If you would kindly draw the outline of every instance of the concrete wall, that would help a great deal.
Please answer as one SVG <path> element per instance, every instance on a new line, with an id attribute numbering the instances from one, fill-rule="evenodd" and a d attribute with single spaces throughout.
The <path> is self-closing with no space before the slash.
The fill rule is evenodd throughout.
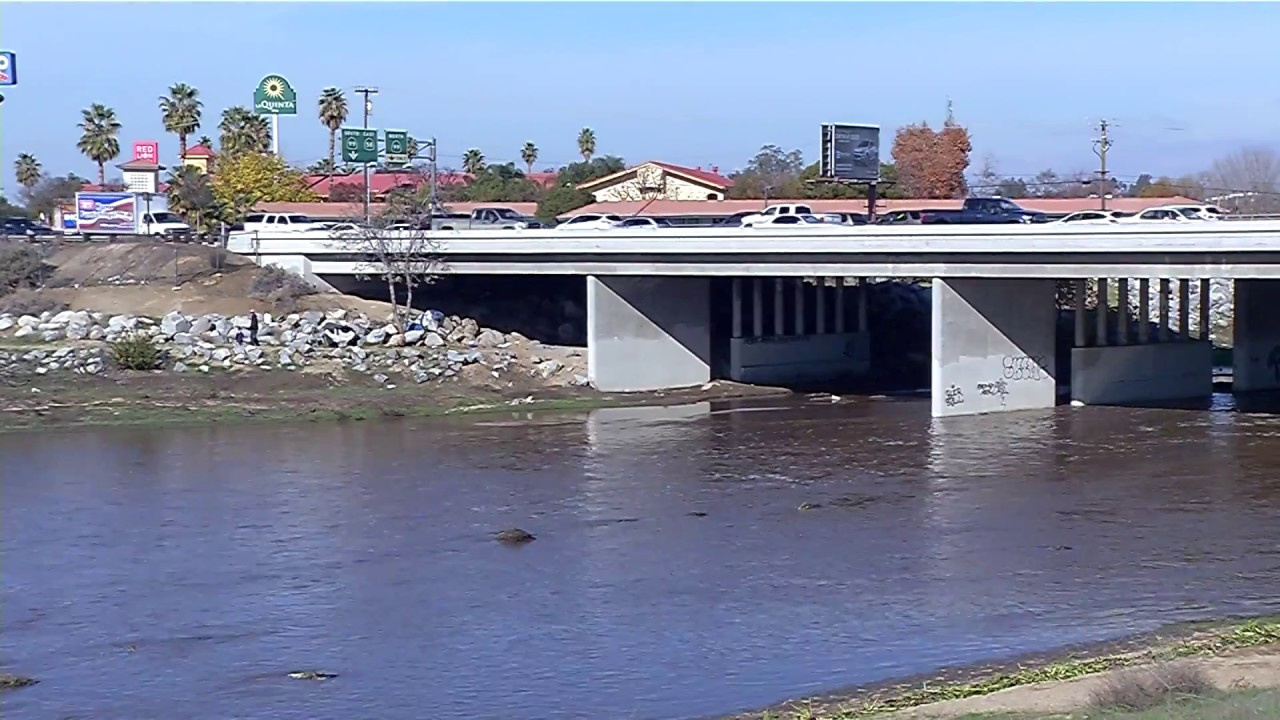
<path id="1" fill-rule="evenodd" d="M 762 384 L 787 384 L 793 382 L 822 380 L 868 374 L 870 366 L 870 338 L 867 332 L 851 332 L 839 334 L 783 336 L 730 339 L 730 362 L 729 377 L 734 381 Z"/>
<path id="2" fill-rule="evenodd" d="M 263 256 L 260 261 L 260 265 L 264 267 L 273 266 L 300 276 L 310 285 L 318 291 L 326 293 L 334 293 L 338 292 L 332 284 L 313 272 L 312 267 L 312 261 L 306 255 L 273 255 L 271 256 Z"/>
<path id="3" fill-rule="evenodd" d="M 589 377 L 596 389 L 607 392 L 632 392 L 702 385 L 710 380 L 711 345 L 710 280 L 706 278 L 658 277 L 588 276 L 587 281 L 587 328 Z"/>
<path id="4" fill-rule="evenodd" d="M 932 415 L 938 417 L 1052 407 L 1056 405 L 1055 358 L 1056 326 L 1055 281 L 1046 279 L 934 279 L 932 289 Z"/>
<path id="5" fill-rule="evenodd" d="M 1235 280 L 1235 309 L 1233 362 L 1234 366 L 1233 391 L 1240 392 L 1280 389 L 1280 280 Z"/>
<path id="6" fill-rule="evenodd" d="M 1138 345 L 1074 348 L 1071 355 L 1071 398 L 1087 404 L 1121 404 L 1209 396 L 1212 392 L 1212 345 L 1208 342 L 1195 341 Z"/>

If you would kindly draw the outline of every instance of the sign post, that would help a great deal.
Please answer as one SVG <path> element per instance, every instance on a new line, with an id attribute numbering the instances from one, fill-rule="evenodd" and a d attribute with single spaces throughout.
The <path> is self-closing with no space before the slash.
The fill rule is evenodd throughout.
<path id="1" fill-rule="evenodd" d="M 385 139 L 384 150 L 386 165 L 393 167 L 399 167 L 409 163 L 409 137 L 407 131 L 385 130 Z"/>
<path id="2" fill-rule="evenodd" d="M 297 115 L 296 93 L 288 81 L 280 75 L 268 75 L 259 82 L 254 91 L 254 113 L 258 115 L 270 115 L 272 127 L 272 152 L 279 157 L 279 129 L 278 120 L 280 115 Z"/>

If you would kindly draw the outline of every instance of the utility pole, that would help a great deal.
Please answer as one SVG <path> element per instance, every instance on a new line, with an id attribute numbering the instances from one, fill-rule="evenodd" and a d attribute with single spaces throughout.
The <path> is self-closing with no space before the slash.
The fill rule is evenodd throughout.
<path id="1" fill-rule="evenodd" d="M 354 90 L 355 93 L 363 95 L 364 101 L 363 124 L 363 128 L 367 130 L 372 107 L 371 96 L 378 93 L 377 87 L 357 86 Z M 363 168 L 364 190 L 364 216 L 366 224 L 370 221 L 370 187 L 369 164 L 365 162 Z"/>
<path id="2" fill-rule="evenodd" d="M 437 203 L 437 161 L 438 157 L 437 146 L 437 139 L 433 136 L 429 142 L 430 153 L 428 158 L 429 160 L 429 171 L 430 193 L 429 197 L 430 209 L 429 213 L 433 216 Z"/>
<path id="3" fill-rule="evenodd" d="M 1107 195 L 1110 190 L 1110 184 L 1107 172 L 1107 153 L 1111 145 L 1108 134 L 1109 123 L 1106 119 L 1099 121 L 1099 137 L 1093 141 L 1093 150 L 1100 160 L 1100 167 L 1098 171 L 1100 190 L 1099 194 L 1102 210 L 1107 210 Z"/>

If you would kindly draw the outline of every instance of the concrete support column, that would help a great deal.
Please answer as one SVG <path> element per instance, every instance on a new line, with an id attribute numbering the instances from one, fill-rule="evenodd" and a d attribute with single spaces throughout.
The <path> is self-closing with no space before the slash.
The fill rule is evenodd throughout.
<path id="1" fill-rule="evenodd" d="M 711 283 L 708 278 L 588 276 L 587 280 L 588 374 L 593 385 L 603 392 L 624 392 L 645 391 L 701 385 L 710 380 L 711 336 Z"/>
<path id="2" fill-rule="evenodd" d="M 752 337 L 758 338 L 764 335 L 763 321 L 764 317 L 763 308 L 763 297 L 764 291 L 762 278 L 757 277 L 752 279 L 752 295 L 753 311 L 752 315 L 753 327 Z"/>
<path id="3" fill-rule="evenodd" d="M 1085 280 L 1073 280 L 1074 294 L 1074 347 L 1085 347 L 1087 343 L 1086 295 L 1087 287 Z"/>
<path id="4" fill-rule="evenodd" d="M 1139 280 L 1139 303 L 1138 320 L 1139 324 L 1138 341 L 1139 344 L 1145 344 L 1149 342 L 1150 338 L 1150 304 L 1149 300 L 1150 290 L 1150 283 L 1149 279 L 1144 278 Z"/>
<path id="5" fill-rule="evenodd" d="M 742 279 L 735 276 L 732 280 L 732 338 L 740 338 L 743 334 L 743 314 Z"/>
<path id="6" fill-rule="evenodd" d="M 932 289 L 932 415 L 938 417 L 1051 407 L 1056 404 L 1055 359 L 1056 322 L 1055 283 L 1052 279 L 934 279 Z"/>
<path id="7" fill-rule="evenodd" d="M 1095 345 L 1100 347 L 1108 345 L 1108 280 L 1104 278 L 1098 278 L 1097 285 L 1095 341 Z"/>
<path id="8" fill-rule="evenodd" d="M 828 292 L 826 282 L 826 278 L 819 278 L 818 284 L 816 288 L 816 306 L 815 310 L 816 334 L 826 334 L 826 309 Z"/>
<path id="9" fill-rule="evenodd" d="M 1189 322 L 1190 312 L 1190 281 L 1182 278 L 1178 281 L 1178 292 L 1179 302 L 1178 306 L 1179 328 L 1183 341 L 1191 341 L 1192 339 Z"/>
<path id="10" fill-rule="evenodd" d="M 785 312 L 784 278 L 774 278 L 774 325 L 772 335 L 778 337 L 786 335 L 785 328 Z"/>
<path id="11" fill-rule="evenodd" d="M 857 333 L 867 332 L 868 328 L 869 298 L 869 292 L 868 279 L 864 277 L 859 279 L 857 300 L 858 304 L 857 325 Z"/>
<path id="12" fill-rule="evenodd" d="M 805 335 L 805 304 L 804 299 L 806 284 L 803 278 L 795 278 L 795 310 L 794 314 L 795 322 L 794 330 L 792 335 Z"/>
<path id="13" fill-rule="evenodd" d="M 1127 345 L 1130 341 L 1130 326 L 1128 309 L 1129 285 L 1129 278 L 1122 278 L 1117 280 L 1118 316 L 1118 332 L 1117 345 Z"/>
<path id="14" fill-rule="evenodd" d="M 845 316 L 844 277 L 835 278 L 836 285 L 835 290 L 835 330 L 836 334 L 843 334 L 845 331 Z"/>
<path id="15" fill-rule="evenodd" d="M 1170 279 L 1160 278 L 1159 283 L 1159 315 L 1157 327 L 1157 342 L 1167 342 L 1169 338 L 1170 308 L 1169 305 L 1170 283 Z"/>
<path id="16" fill-rule="evenodd" d="M 1199 317 L 1200 339 L 1211 343 L 1212 339 L 1210 313 L 1211 305 L 1211 286 L 1210 279 L 1202 277 L 1199 281 L 1199 302 L 1198 309 Z"/>
<path id="17" fill-rule="evenodd" d="M 1239 392 L 1280 389 L 1280 280 L 1235 280 L 1234 285 L 1234 338 L 1233 363 L 1234 367 L 1233 390 Z"/>

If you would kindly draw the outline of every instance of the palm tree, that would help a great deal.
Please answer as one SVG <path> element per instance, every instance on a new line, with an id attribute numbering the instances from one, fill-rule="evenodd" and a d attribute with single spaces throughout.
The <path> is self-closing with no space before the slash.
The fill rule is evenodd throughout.
<path id="1" fill-rule="evenodd" d="M 233 155 L 243 152 L 254 152 L 263 153 L 268 152 L 271 144 L 270 126 L 265 117 L 252 114 L 246 107 L 236 106 L 223 110 L 222 119 L 219 125 L 221 152 L 225 155 Z"/>
<path id="2" fill-rule="evenodd" d="M 178 136 L 179 144 L 179 160 L 185 157 L 187 150 L 187 137 L 200 128 L 202 101 L 198 99 L 198 90 L 183 83 L 179 83 L 169 87 L 169 95 L 159 97 L 159 105 L 165 130 Z"/>
<path id="3" fill-rule="evenodd" d="M 42 176 L 42 167 L 38 160 L 32 155 L 27 153 L 21 153 L 15 161 L 15 171 L 17 182 L 29 192 L 39 183 Z"/>
<path id="4" fill-rule="evenodd" d="M 409 136 L 407 146 L 407 152 L 411 161 L 417 158 L 420 150 L 420 146 L 417 140 Z"/>
<path id="5" fill-rule="evenodd" d="M 578 136 L 577 142 L 579 150 L 585 162 L 590 162 L 591 158 L 595 153 L 596 149 L 596 138 L 594 132 L 589 128 L 583 128 L 580 132 Z"/>
<path id="6" fill-rule="evenodd" d="M 324 89 L 318 103 L 318 112 L 320 121 L 329 130 L 329 152 L 328 157 L 330 169 L 328 173 L 328 186 L 332 189 L 333 168 L 336 167 L 335 153 L 336 149 L 336 135 L 348 118 L 348 107 L 345 97 L 340 89 L 333 87 L 329 87 Z"/>
<path id="7" fill-rule="evenodd" d="M 202 145 L 212 150 L 213 148 L 213 142 L 211 138 L 207 135 L 201 135 L 196 145 Z"/>
<path id="8" fill-rule="evenodd" d="M 168 198 L 170 208 L 179 213 L 189 216 L 194 215 L 194 226 L 199 230 L 203 228 L 206 214 L 213 209 L 216 202 L 208 176 L 193 167 L 183 166 L 173 172 L 168 181 Z"/>
<path id="9" fill-rule="evenodd" d="M 532 169 L 538 158 L 538 149 L 533 142 L 526 142 L 521 151 L 521 155 L 522 159 L 526 165 L 527 174 L 532 174 Z"/>
<path id="10" fill-rule="evenodd" d="M 105 185 L 105 163 L 117 157 L 120 152 L 118 134 L 122 126 L 116 117 L 114 110 L 95 102 L 91 107 L 82 111 L 83 119 L 77 126 L 82 129 L 82 134 L 77 144 L 79 150 L 98 165 L 98 185 Z"/>
<path id="11" fill-rule="evenodd" d="M 474 177 L 480 174 L 485 169 L 485 160 L 483 154 L 479 149 L 473 148 L 465 152 L 463 159 L 463 170 Z"/>

